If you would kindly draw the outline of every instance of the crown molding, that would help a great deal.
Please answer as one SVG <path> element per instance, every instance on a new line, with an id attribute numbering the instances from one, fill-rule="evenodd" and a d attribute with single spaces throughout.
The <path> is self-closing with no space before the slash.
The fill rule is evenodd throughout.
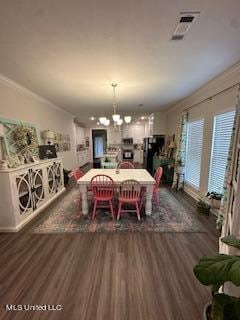
<path id="1" fill-rule="evenodd" d="M 41 102 L 48 105 L 48 106 L 69 116 L 73 118 L 74 118 L 74 115 L 66 111 L 62 108 L 58 106 L 46 99 L 32 91 L 14 81 L 4 75 L 0 73 L 0 83 L 2 83 L 2 84 L 12 88 L 21 93 L 32 97 Z"/>
<path id="2" fill-rule="evenodd" d="M 190 106 L 191 104 L 196 103 L 196 104 L 201 103 L 201 101 L 216 94 L 222 90 L 223 90 L 229 86 L 234 85 L 235 83 L 240 81 L 240 62 L 238 62 L 238 63 L 227 69 L 226 70 L 207 82 L 197 90 L 188 96 L 176 103 L 172 105 L 171 105 L 165 109 L 166 113 L 171 112 L 179 108 L 186 108 Z"/>

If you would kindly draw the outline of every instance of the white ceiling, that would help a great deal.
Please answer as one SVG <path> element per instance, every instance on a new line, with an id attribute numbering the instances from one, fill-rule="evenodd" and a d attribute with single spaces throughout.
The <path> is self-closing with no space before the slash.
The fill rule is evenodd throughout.
<path id="1" fill-rule="evenodd" d="M 92 115 L 99 116 L 108 112 L 112 114 L 112 82 L 118 82 L 117 97 L 119 109 L 122 113 L 147 113 L 167 106 L 190 94 L 206 82 L 235 63 L 240 60 L 240 0 L 127 0 L 116 1 L 108 0 L 9 0 L 0 2 L 0 72 L 6 76 L 70 112 L 85 121 Z M 201 11 L 198 19 L 193 25 L 183 41 L 169 41 L 179 19 L 179 11 Z M 143 108 L 137 105 L 144 104 Z"/>

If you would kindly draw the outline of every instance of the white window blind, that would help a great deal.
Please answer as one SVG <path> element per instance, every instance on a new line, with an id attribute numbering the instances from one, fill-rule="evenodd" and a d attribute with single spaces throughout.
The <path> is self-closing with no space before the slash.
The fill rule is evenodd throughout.
<path id="1" fill-rule="evenodd" d="M 194 187 L 199 188 L 200 184 L 201 162 L 202 151 L 203 135 L 204 121 L 203 119 L 195 121 L 188 123 L 187 137 L 186 160 L 185 175 L 185 180 L 194 186 Z"/>
<path id="2" fill-rule="evenodd" d="M 235 113 L 235 111 L 231 111 L 223 114 L 216 115 L 214 118 L 214 126 L 212 143 L 212 147 L 210 167 L 209 181 L 208 190 L 211 192 L 215 192 L 222 193 L 224 184 L 225 174 L 228 156 L 231 139 Z"/>

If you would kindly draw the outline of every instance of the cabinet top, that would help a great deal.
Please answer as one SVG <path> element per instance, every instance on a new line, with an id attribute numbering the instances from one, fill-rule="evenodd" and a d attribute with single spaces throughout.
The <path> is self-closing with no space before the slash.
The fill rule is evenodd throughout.
<path id="1" fill-rule="evenodd" d="M 3 173 L 7 173 L 20 170 L 29 168 L 43 164 L 47 163 L 52 162 L 52 163 L 63 159 L 63 157 L 58 157 L 56 158 L 40 160 L 37 162 L 30 162 L 32 163 L 22 165 L 15 168 L 9 168 L 5 170 L 1 170 L 0 168 L 0 174 Z"/>

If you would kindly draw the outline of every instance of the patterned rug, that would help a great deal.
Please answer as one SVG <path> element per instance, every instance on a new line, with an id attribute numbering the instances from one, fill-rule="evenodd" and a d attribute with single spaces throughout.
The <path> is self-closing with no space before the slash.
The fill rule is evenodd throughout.
<path id="1" fill-rule="evenodd" d="M 107 209 L 98 209 L 96 220 L 91 220 L 92 207 L 91 194 L 89 197 L 89 208 L 90 214 L 87 216 L 83 216 L 80 209 L 77 208 L 76 201 L 78 194 L 78 188 L 73 188 L 65 193 L 60 200 L 56 201 L 42 213 L 45 217 L 33 228 L 33 232 L 42 234 L 77 232 L 131 232 L 135 231 L 166 232 L 204 232 L 204 228 L 198 220 L 196 214 L 187 212 L 182 205 L 167 188 L 161 188 L 159 192 L 161 206 L 159 210 L 154 204 L 153 207 L 153 211 L 151 216 L 145 216 L 143 212 L 141 221 L 138 221 L 135 213 L 124 213 L 119 221 L 113 221 Z M 116 201 L 115 208 L 118 206 Z"/>

